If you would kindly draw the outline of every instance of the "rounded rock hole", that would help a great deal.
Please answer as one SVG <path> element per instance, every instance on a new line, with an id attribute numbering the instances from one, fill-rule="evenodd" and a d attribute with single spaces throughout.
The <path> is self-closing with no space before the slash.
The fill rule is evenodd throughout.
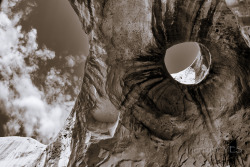
<path id="1" fill-rule="evenodd" d="M 209 73 L 209 71 L 211 63 L 211 55 L 208 49 L 203 45 L 199 43 L 195 42 L 187 42 L 183 43 L 177 44 L 166 50 L 164 61 L 167 70 L 173 79 L 174 79 L 180 83 L 184 84 L 189 85 L 197 84 L 204 80 L 205 78 Z"/>

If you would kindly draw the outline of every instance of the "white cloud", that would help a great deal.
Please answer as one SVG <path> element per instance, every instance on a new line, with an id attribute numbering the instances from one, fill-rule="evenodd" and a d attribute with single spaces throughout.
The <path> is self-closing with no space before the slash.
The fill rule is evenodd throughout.
<path id="1" fill-rule="evenodd" d="M 74 100 L 70 95 L 66 93 L 66 88 L 72 85 L 71 81 L 68 80 L 69 73 L 61 74 L 60 69 L 52 68 L 47 75 L 44 86 L 43 84 L 40 89 L 33 83 L 32 74 L 39 69 L 38 62 L 41 61 L 46 61 L 55 57 L 55 53 L 45 47 L 39 47 L 36 41 L 37 39 L 37 29 L 32 29 L 27 33 L 22 31 L 22 28 L 19 22 L 25 12 L 20 12 L 15 14 L 10 10 L 18 3 L 18 0 L 4 0 L 1 5 L 0 18 L 0 97 L 0 101 L 4 103 L 4 113 L 10 118 L 5 126 L 6 135 L 16 135 L 20 134 L 28 136 L 34 137 L 44 143 L 48 143 L 49 139 L 55 137 L 55 136 L 63 125 L 64 122 L 74 104 Z M 70 61 L 70 66 L 73 67 L 74 63 Z M 26 12 L 30 13 L 30 7 Z"/>
<path id="2" fill-rule="evenodd" d="M 20 1 L 21 0 L 3 0 L 1 5 L 1 9 L 2 11 L 10 16 L 14 15 L 13 14 L 12 12 L 12 8 L 16 6 Z"/>
<path id="3" fill-rule="evenodd" d="M 9 91 L 10 90 L 6 89 L 7 85 L 6 82 L 0 82 L 0 93 L 1 91 L 0 95 L 0 99 L 5 102 L 9 101 L 8 100 L 8 98 L 7 98 L 9 95 Z"/>
<path id="4" fill-rule="evenodd" d="M 45 61 L 49 59 L 53 59 L 55 57 L 55 53 L 52 51 L 51 51 L 45 47 L 42 48 L 44 49 L 39 49 L 38 52 L 37 50 L 35 54 L 40 58 Z"/>
<path id="5" fill-rule="evenodd" d="M 73 56 L 71 55 L 66 57 L 68 67 L 72 67 L 75 66 L 75 60 Z"/>

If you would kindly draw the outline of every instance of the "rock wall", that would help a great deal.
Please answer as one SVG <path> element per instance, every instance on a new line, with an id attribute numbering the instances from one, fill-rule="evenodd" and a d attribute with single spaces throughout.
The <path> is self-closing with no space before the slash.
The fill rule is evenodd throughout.
<path id="1" fill-rule="evenodd" d="M 98 166 L 102 167 L 117 166 L 167 167 L 216 166 L 250 166 L 249 134 L 250 118 L 249 112 L 250 108 L 250 66 L 249 31 L 245 31 L 246 25 L 243 30 L 236 11 L 249 10 L 248 1 L 226 0 L 170 0 L 69 0 L 72 6 L 78 15 L 84 30 L 89 35 L 90 53 L 88 57 L 81 91 L 78 97 L 74 108 L 63 129 L 58 135 L 57 139 L 47 146 L 39 158 L 34 161 L 45 166 Z M 187 85 L 181 84 L 174 80 L 167 71 L 164 62 L 164 56 L 167 49 L 175 44 L 190 41 L 201 43 L 210 50 L 212 60 L 209 73 L 203 81 L 195 85 Z M 242 3 L 246 3 L 244 8 L 235 8 Z"/>

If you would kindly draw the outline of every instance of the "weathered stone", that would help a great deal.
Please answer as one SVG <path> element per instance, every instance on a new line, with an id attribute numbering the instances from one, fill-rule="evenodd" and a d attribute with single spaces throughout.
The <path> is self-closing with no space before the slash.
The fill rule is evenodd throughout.
<path id="1" fill-rule="evenodd" d="M 170 167 L 181 166 L 185 167 L 198 166 L 240 166 L 245 167 L 250 165 L 250 152 L 249 148 L 250 132 L 250 117 L 249 113 L 250 109 L 250 58 L 248 22 L 238 20 L 237 9 L 241 13 L 249 9 L 249 1 L 226 0 L 227 4 L 221 0 L 99 0 L 69 0 L 78 15 L 85 31 L 89 35 L 90 51 L 86 65 L 82 88 L 71 114 L 62 130 L 55 141 L 48 145 L 39 158 L 30 158 L 33 154 L 38 154 L 38 150 L 24 156 L 28 165 L 30 161 L 42 164 L 42 166 L 99 166 L 103 167 L 116 166 L 125 166 Z M 203 81 L 196 85 L 183 85 L 174 80 L 167 71 L 164 64 L 164 56 L 167 49 L 175 44 L 191 41 L 200 43 L 209 49 L 212 59 L 209 74 Z M 8 158 L 4 157 L 0 160 L 0 164 L 10 162 Z M 10 143 L 5 140 L 0 144 L 9 147 Z M 19 157 L 14 157 L 13 163 L 19 164 Z M 242 3 L 248 4 L 241 8 L 235 8 Z M 24 149 L 16 150 L 11 152 L 24 152 Z M 103 111 L 105 117 L 100 117 Z M 0 149 L 0 153 L 6 151 Z"/>

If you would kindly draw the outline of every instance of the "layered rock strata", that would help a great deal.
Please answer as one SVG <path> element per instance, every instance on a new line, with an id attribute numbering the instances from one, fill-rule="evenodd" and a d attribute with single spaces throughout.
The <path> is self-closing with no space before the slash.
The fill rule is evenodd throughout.
<path id="1" fill-rule="evenodd" d="M 221 0 L 125 0 L 69 0 L 72 6 L 78 15 L 84 30 L 89 35 L 90 51 L 86 64 L 85 72 L 81 90 L 71 114 L 55 141 L 45 148 L 39 144 L 39 149 L 23 155 L 27 162 L 30 161 L 37 166 L 98 166 L 102 167 L 117 166 L 175 167 L 180 166 L 186 167 L 197 166 L 240 166 L 245 167 L 250 165 L 250 152 L 249 148 L 250 134 L 249 128 L 250 124 L 250 100 L 250 65 L 249 31 L 245 31 L 236 11 L 240 12 L 249 11 L 249 6 L 234 8 L 242 3 L 248 4 L 248 1 L 226 0 L 226 2 Z M 209 73 L 205 79 L 196 85 L 184 85 L 174 80 L 167 71 L 164 62 L 164 56 L 167 49 L 176 44 L 189 41 L 198 42 L 206 47 L 211 54 L 212 60 Z M 6 141 L 1 142 L 0 152 L 6 152 L 2 148 L 12 144 Z M 0 160 L 0 165 L 11 160 L 4 155 Z M 20 156 L 13 156 L 13 160 L 18 164 Z M 8 152 L 24 152 L 24 149 L 12 150 Z M 13 140 L 18 143 L 19 139 L 13 138 Z M 39 155 L 31 158 L 32 154 Z M 246 26 L 247 21 L 243 21 Z"/>

